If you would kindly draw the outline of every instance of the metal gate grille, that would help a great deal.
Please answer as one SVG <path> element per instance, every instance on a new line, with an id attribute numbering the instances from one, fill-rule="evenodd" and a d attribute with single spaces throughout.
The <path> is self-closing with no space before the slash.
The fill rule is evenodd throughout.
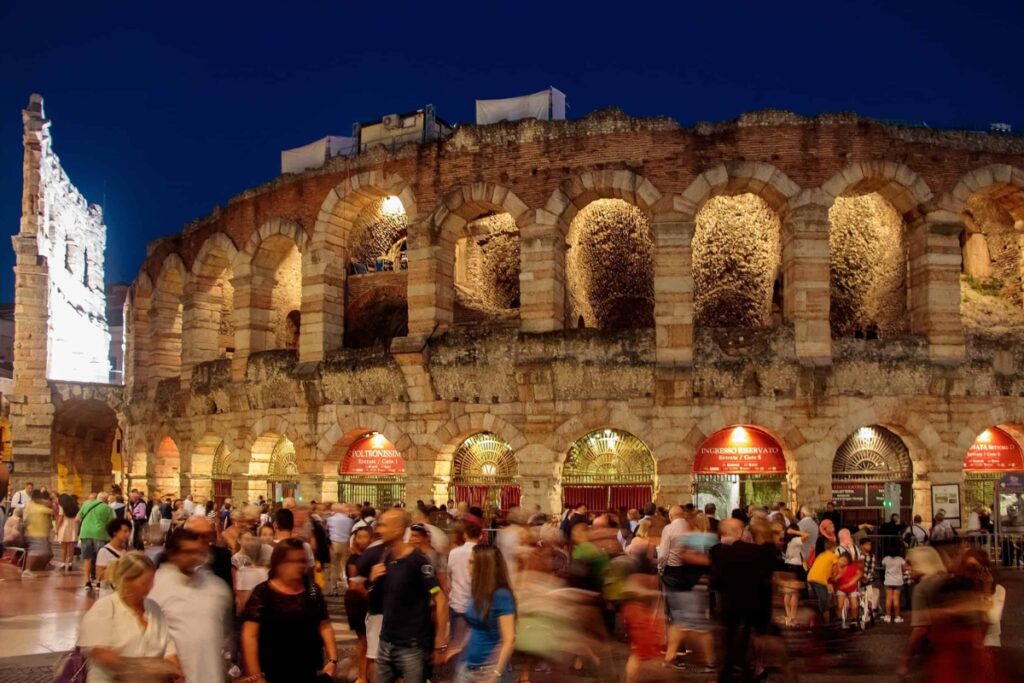
<path id="1" fill-rule="evenodd" d="M 368 502 L 376 508 L 386 508 L 391 507 L 396 503 L 404 501 L 405 493 L 405 481 L 403 476 L 357 477 L 352 476 L 339 479 L 338 486 L 338 499 L 342 502 L 360 505 L 364 502 Z"/>

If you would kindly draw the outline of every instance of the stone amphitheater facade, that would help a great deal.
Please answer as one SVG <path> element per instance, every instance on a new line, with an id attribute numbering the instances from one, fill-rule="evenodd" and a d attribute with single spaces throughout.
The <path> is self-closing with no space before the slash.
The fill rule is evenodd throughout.
<path id="1" fill-rule="evenodd" d="M 931 485 L 964 482 L 963 457 L 982 431 L 999 425 L 1013 435 L 1024 420 L 1024 348 L 1013 319 L 1022 294 L 1019 231 L 1024 222 L 1024 138 L 899 126 L 843 114 L 806 118 L 776 110 L 686 129 L 669 118 L 632 118 L 612 108 L 572 121 L 524 121 L 458 128 L 447 140 L 330 159 L 321 169 L 281 176 L 232 198 L 227 206 L 150 245 L 126 305 L 126 384 L 120 397 L 105 399 L 124 427 L 127 469 L 133 482 L 160 493 L 212 495 L 216 478 L 230 480 L 236 501 L 266 493 L 268 478 L 293 478 L 307 500 L 337 500 L 340 461 L 349 445 L 367 432 L 384 434 L 405 459 L 405 500 L 448 498 L 456 451 L 466 439 L 484 431 L 508 444 L 524 505 L 560 508 L 563 466 L 575 441 L 596 430 L 620 430 L 644 442 L 654 460 L 653 491 L 660 504 L 692 499 L 695 452 L 706 438 L 732 425 L 754 425 L 775 439 L 786 458 L 781 496 L 791 503 L 819 505 L 832 496 L 833 461 L 840 446 L 863 426 L 881 426 L 901 439 L 912 463 L 913 510 L 929 516 Z M 352 274 L 353 255 L 402 238 L 409 268 Z M 976 291 L 987 286 L 1009 313 L 981 321 L 960 309 Z M 404 215 L 401 225 L 378 226 L 388 211 Z"/>

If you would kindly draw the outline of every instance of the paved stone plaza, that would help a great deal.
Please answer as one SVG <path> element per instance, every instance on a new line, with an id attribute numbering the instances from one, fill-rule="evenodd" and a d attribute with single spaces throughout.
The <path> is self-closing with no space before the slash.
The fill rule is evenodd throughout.
<path id="1" fill-rule="evenodd" d="M 73 646 L 80 617 L 91 601 L 80 588 L 81 578 L 76 571 L 69 576 L 52 576 L 19 583 L 15 580 L 0 583 L 0 683 L 33 683 L 52 681 L 52 668 L 60 654 Z M 785 631 L 789 662 L 789 673 L 773 674 L 770 680 L 818 683 L 855 680 L 885 682 L 898 680 L 894 673 L 898 655 L 905 644 L 909 629 L 909 621 L 901 625 L 879 623 L 862 634 L 832 634 L 826 644 L 806 630 Z M 1007 599 L 1002 625 L 1002 640 L 1006 656 L 1019 664 L 1013 671 L 1024 671 L 1024 570 L 1000 572 L 997 579 L 1007 587 Z M 586 668 L 582 674 L 569 673 L 568 666 L 555 667 L 549 672 L 536 672 L 532 679 L 540 683 L 563 681 L 620 681 L 628 649 L 624 642 L 617 641 L 609 649 L 609 661 L 604 661 L 601 673 Z M 354 636 L 347 628 L 341 600 L 333 597 L 329 604 L 342 660 L 351 650 Z M 666 669 L 655 663 L 644 668 L 644 680 L 713 680 L 713 676 L 686 670 Z M 434 680 L 448 680 L 444 673 Z"/>

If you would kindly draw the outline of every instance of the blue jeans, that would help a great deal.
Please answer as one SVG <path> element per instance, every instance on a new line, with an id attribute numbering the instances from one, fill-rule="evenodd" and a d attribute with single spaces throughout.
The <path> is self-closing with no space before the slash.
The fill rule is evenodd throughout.
<path id="1" fill-rule="evenodd" d="M 381 638 L 376 661 L 377 669 L 376 683 L 396 683 L 400 678 L 405 683 L 424 683 L 424 667 L 427 654 L 425 650 L 417 645 L 411 646 L 399 646 Z"/>
<path id="2" fill-rule="evenodd" d="M 476 683 L 480 681 L 491 681 L 495 667 L 491 665 L 471 669 L 463 660 L 458 665 L 455 672 L 454 683 Z M 511 683 L 512 679 L 511 672 L 511 666 L 508 666 L 499 679 L 499 683 Z"/>

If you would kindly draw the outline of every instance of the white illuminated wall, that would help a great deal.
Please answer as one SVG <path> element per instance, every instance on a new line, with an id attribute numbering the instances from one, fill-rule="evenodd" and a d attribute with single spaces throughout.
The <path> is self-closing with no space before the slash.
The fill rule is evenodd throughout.
<path id="1" fill-rule="evenodd" d="M 105 383 L 110 382 L 110 336 L 106 314 L 107 301 L 104 289 L 104 258 L 106 231 L 100 206 L 90 204 L 72 184 L 53 151 L 48 121 L 43 134 L 39 173 L 41 204 L 36 237 L 40 256 L 45 257 L 48 268 L 48 306 L 47 379 Z"/>

